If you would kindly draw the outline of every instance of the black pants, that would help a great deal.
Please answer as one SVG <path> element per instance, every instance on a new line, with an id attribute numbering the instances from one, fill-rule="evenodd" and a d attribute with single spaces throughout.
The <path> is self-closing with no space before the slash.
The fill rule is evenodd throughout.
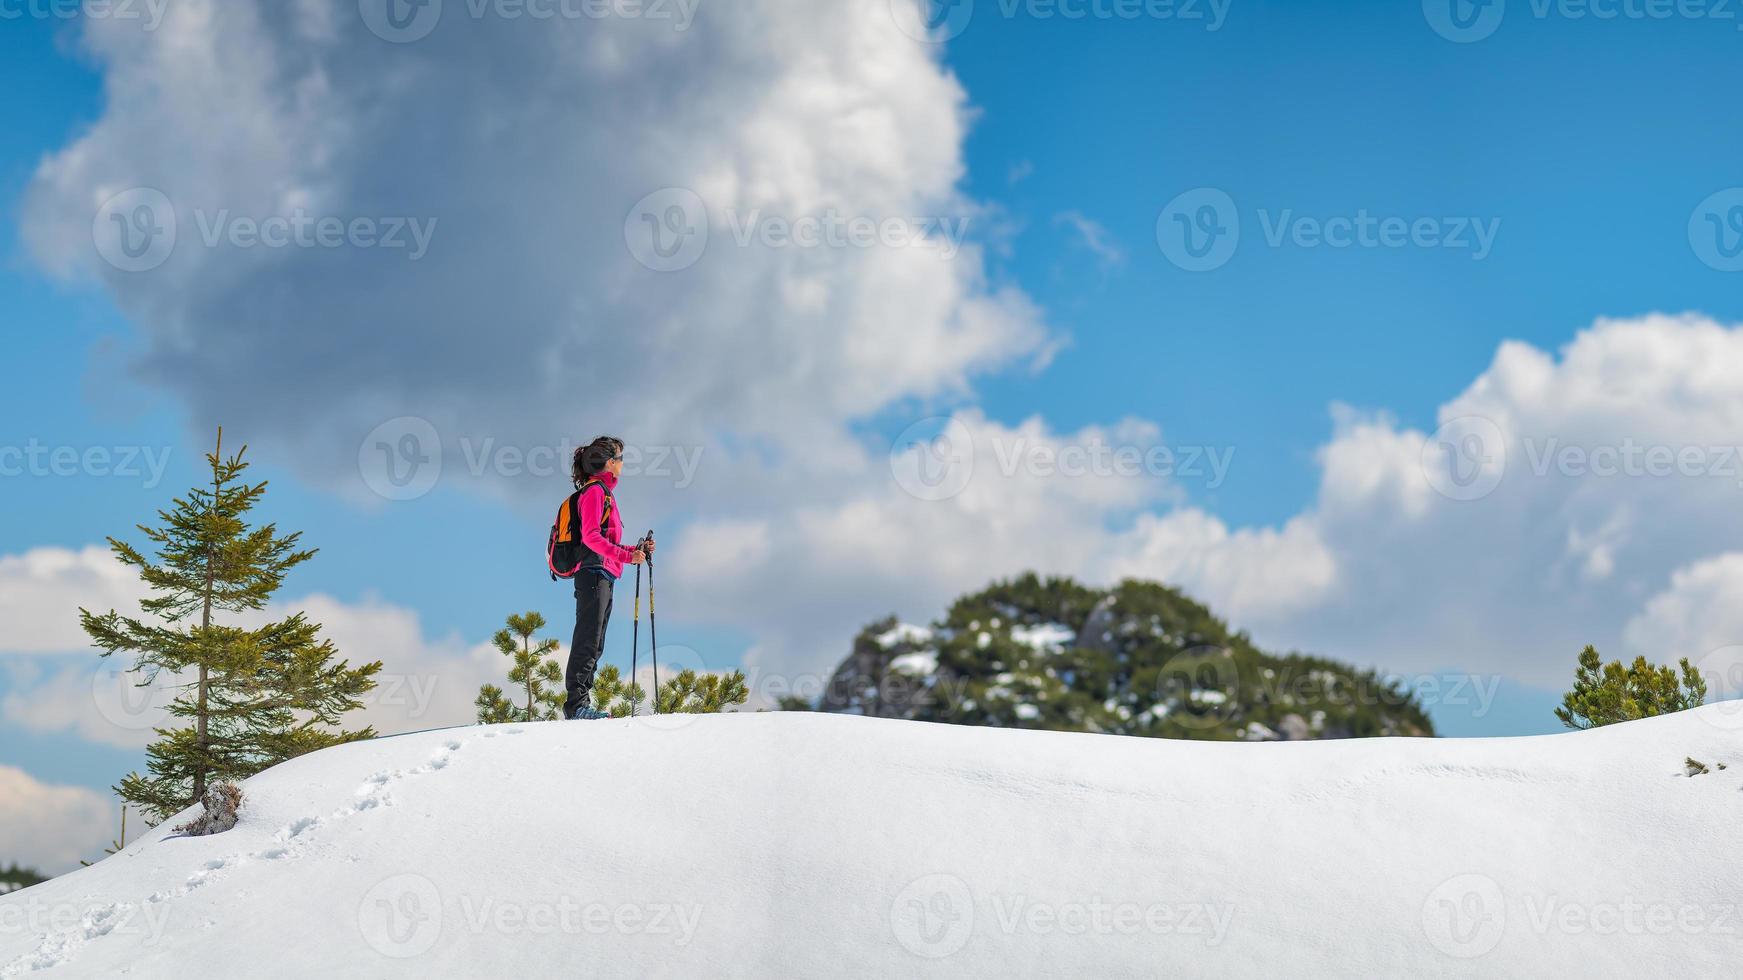
<path id="1" fill-rule="evenodd" d="M 570 717 L 580 708 L 588 706 L 597 666 L 602 654 L 606 631 L 611 611 L 614 581 L 603 573 L 583 569 L 575 578 L 576 621 L 565 679 L 566 692 L 565 717 Z"/>

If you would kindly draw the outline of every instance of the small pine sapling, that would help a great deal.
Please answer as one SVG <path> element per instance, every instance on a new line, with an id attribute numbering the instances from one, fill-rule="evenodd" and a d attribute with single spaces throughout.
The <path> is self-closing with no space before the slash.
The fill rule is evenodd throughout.
<path id="1" fill-rule="evenodd" d="M 1581 730 L 1680 711 L 1703 704 L 1708 686 L 1699 671 L 1685 658 L 1680 661 L 1680 674 L 1669 666 L 1653 666 L 1640 656 L 1627 668 L 1619 660 L 1605 664 L 1593 646 L 1588 645 L 1580 654 L 1574 687 L 1564 696 L 1563 705 L 1555 710 L 1556 716 L 1566 727 Z"/>
<path id="2" fill-rule="evenodd" d="M 536 611 L 506 617 L 507 628 L 498 631 L 493 638 L 493 645 L 513 662 L 507 679 L 521 705 L 512 702 L 503 688 L 490 684 L 483 685 L 475 701 L 478 721 L 484 724 L 557 720 L 561 718 L 565 695 L 561 666 L 549 656 L 560 648 L 559 640 L 548 638 L 535 641 L 536 634 L 546 626 L 546 619 Z"/>

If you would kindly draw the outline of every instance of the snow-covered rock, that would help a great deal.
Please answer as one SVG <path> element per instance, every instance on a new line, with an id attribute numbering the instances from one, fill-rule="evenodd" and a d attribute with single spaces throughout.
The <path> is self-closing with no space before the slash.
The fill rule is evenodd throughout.
<path id="1" fill-rule="evenodd" d="M 773 713 L 465 728 L 334 747 L 249 779 L 240 823 L 212 838 L 173 838 L 165 825 L 94 866 L 0 898 L 0 975 L 93 976 L 458 977 L 1563 976 L 1734 976 L 1742 947 L 1736 906 L 1743 852 L 1731 845 L 1743 807 L 1743 727 L 1734 703 L 1589 732 L 1518 739 L 1207 743 L 948 726 L 810 713 Z M 1684 776 L 1686 756 L 1714 767 L 1709 775 Z"/>
<path id="2" fill-rule="evenodd" d="M 874 640 L 879 646 L 887 649 L 903 643 L 916 644 L 924 644 L 930 642 L 933 637 L 933 631 L 928 627 L 899 622 L 896 626 L 878 635 Z"/>

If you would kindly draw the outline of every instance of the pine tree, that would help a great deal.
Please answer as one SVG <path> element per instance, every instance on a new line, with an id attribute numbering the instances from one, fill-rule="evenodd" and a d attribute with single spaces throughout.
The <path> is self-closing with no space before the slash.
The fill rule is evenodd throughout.
<path id="1" fill-rule="evenodd" d="M 592 701 L 598 710 L 614 718 L 628 717 L 636 713 L 644 702 L 646 694 L 639 684 L 624 681 L 618 668 L 613 665 L 607 665 L 598 672 L 592 691 Z"/>
<path id="2" fill-rule="evenodd" d="M 1680 711 L 1703 704 L 1707 691 L 1706 681 L 1685 657 L 1680 662 L 1680 681 L 1677 671 L 1669 666 L 1652 666 L 1641 656 L 1625 669 L 1619 660 L 1604 664 L 1595 648 L 1589 645 L 1580 653 L 1574 688 L 1564 696 L 1563 705 L 1555 710 L 1556 716 L 1566 727 L 1579 730 Z"/>
<path id="3" fill-rule="evenodd" d="M 727 675 L 700 674 L 693 670 L 686 670 L 661 682 L 658 693 L 657 708 L 660 714 L 696 714 L 721 712 L 730 707 L 745 704 L 749 697 L 746 677 L 740 670 Z M 600 670 L 593 689 L 593 702 L 599 710 L 614 718 L 629 717 L 646 701 L 646 694 L 639 684 L 625 682 L 618 668 L 610 665 Z"/>
<path id="4" fill-rule="evenodd" d="M 340 731 L 343 715 L 360 707 L 382 664 L 378 661 L 353 669 L 302 613 L 253 629 L 217 622 L 216 615 L 261 611 L 291 571 L 317 553 L 299 548 L 300 533 L 281 535 L 273 524 L 252 528 L 244 519 L 265 493 L 267 484 L 243 482 L 245 448 L 225 459 L 220 428 L 216 450 L 207 455 L 212 482 L 175 500 L 171 509 L 159 512 L 163 527 L 137 526 L 157 550 L 153 559 L 118 539 L 108 539 L 117 559 L 136 570 L 154 594 L 140 603 L 145 619 L 80 610 L 82 626 L 105 657 L 121 652 L 134 655 L 133 671 L 145 687 L 167 673 L 179 690 L 168 711 L 181 725 L 155 730 L 158 737 L 147 749 L 149 775 L 129 774 L 115 790 L 154 824 L 201 800 L 212 782 L 239 781 L 291 757 L 339 743 L 374 737 L 374 730 Z"/>
<path id="5" fill-rule="evenodd" d="M 749 698 L 745 675 L 738 670 L 729 675 L 701 674 L 687 669 L 660 686 L 657 695 L 658 713 L 667 714 L 685 713 L 695 714 L 720 712 L 731 706 L 744 704 Z"/>
<path id="6" fill-rule="evenodd" d="M 475 702 L 480 723 L 489 724 L 560 719 L 566 695 L 561 668 L 549 655 L 560 648 L 559 640 L 548 638 L 534 642 L 535 634 L 546 626 L 546 619 L 536 611 L 507 617 L 507 628 L 496 632 L 492 642 L 498 650 L 513 661 L 509 674 L 510 684 L 518 689 L 517 696 L 524 696 L 524 704 L 517 706 L 508 698 L 503 689 L 491 684 L 483 685 Z"/>

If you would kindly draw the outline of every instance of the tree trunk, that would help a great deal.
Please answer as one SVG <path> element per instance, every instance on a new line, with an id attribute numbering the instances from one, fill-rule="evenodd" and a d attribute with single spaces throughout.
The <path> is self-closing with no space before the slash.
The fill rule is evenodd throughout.
<path id="1" fill-rule="evenodd" d="M 535 679 L 532 671 L 529 667 L 525 684 L 527 700 L 526 709 L 526 721 L 530 723 L 537 720 L 534 714 L 533 686 Z M 530 634 L 522 637 L 523 641 L 523 652 L 530 654 Z"/>
<path id="2" fill-rule="evenodd" d="M 207 694 L 209 677 L 207 664 L 202 663 L 199 670 L 197 712 L 196 716 L 197 748 L 203 760 L 209 750 L 208 729 L 208 703 Z M 208 544 L 201 625 L 202 632 L 209 630 L 211 624 L 212 598 L 215 579 L 215 559 L 210 544 Z M 195 802 L 203 799 L 206 786 L 206 771 L 202 762 L 201 768 L 196 769 L 193 789 Z M 215 466 L 214 473 L 212 510 L 216 510 L 221 487 Z M 221 466 L 222 430 L 220 426 L 215 454 Z"/>

